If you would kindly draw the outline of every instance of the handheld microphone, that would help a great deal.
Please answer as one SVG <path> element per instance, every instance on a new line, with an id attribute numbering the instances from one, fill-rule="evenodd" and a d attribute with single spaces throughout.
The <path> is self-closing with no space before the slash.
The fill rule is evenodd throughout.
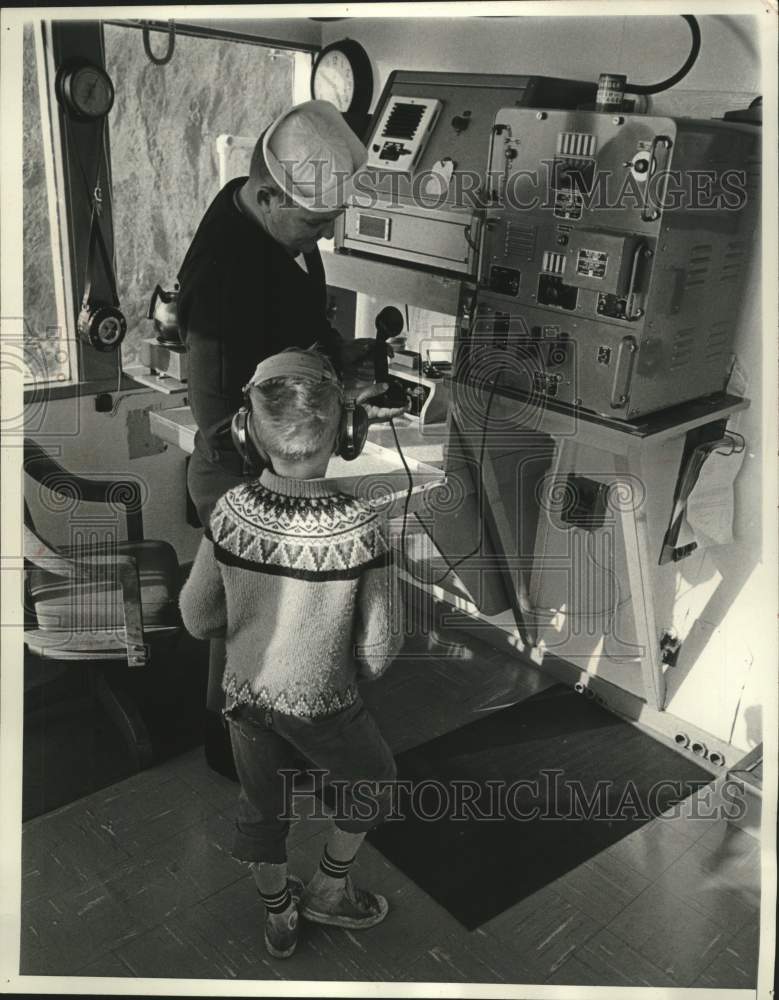
<path id="1" fill-rule="evenodd" d="M 387 383 L 388 389 L 379 396 L 371 398 L 370 402 L 375 405 L 395 408 L 404 406 L 406 402 L 406 396 L 405 391 L 401 383 L 390 376 L 388 369 L 388 357 L 385 344 L 388 340 L 400 335 L 404 326 L 404 321 L 401 313 L 395 306 L 387 306 L 379 312 L 375 318 L 376 336 L 376 348 L 374 356 L 374 378 L 377 383 Z"/>

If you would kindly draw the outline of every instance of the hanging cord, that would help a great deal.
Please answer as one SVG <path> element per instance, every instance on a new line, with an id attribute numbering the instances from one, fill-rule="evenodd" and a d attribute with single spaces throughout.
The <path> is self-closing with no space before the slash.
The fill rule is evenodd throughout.
<path id="1" fill-rule="evenodd" d="M 587 616 L 596 616 L 609 614 L 609 627 L 613 630 L 615 616 L 618 611 L 630 601 L 632 596 L 630 590 L 624 598 L 619 598 L 621 588 L 615 573 L 602 565 L 595 557 L 592 551 L 593 535 L 588 531 L 585 540 L 585 552 L 590 562 L 605 578 L 612 577 L 615 582 L 614 590 L 615 594 L 615 601 L 610 609 L 604 609 L 583 613 Z"/>
<path id="2" fill-rule="evenodd" d="M 90 233 L 85 270 L 83 302 L 90 302 L 93 277 L 93 268 L 95 249 L 99 250 L 108 282 L 111 298 L 111 304 L 115 309 L 120 306 L 117 287 L 111 261 L 99 221 L 100 213 L 99 200 L 93 205 L 90 222 Z"/>
<path id="3" fill-rule="evenodd" d="M 107 200 L 110 211 L 110 216 L 112 227 L 115 232 L 115 225 L 113 195 L 113 182 L 111 174 L 111 164 L 107 141 L 107 130 L 104 126 L 102 130 L 102 142 L 103 160 L 106 170 L 106 196 L 103 200 Z M 115 283 L 118 287 L 118 281 L 117 277 L 118 273 L 116 251 L 116 240 L 114 240 L 112 247 L 112 264 Z"/>
<path id="4" fill-rule="evenodd" d="M 732 745 L 735 729 L 740 711 L 744 693 L 746 688 L 753 662 L 755 657 L 751 656 L 745 672 L 743 682 L 741 686 L 735 711 L 733 717 L 728 738 L 728 744 Z"/>
<path id="5" fill-rule="evenodd" d="M 609 615 L 609 627 L 613 628 L 614 620 L 617 612 L 631 600 L 631 593 L 620 599 L 621 588 L 619 582 L 615 580 L 614 592 L 615 600 L 611 606 L 592 610 L 586 610 L 575 612 L 553 607 L 547 607 L 541 610 L 552 615 L 561 614 L 571 619 L 584 619 Z M 606 578 L 611 577 L 616 579 L 616 573 L 607 569 L 596 559 L 592 552 L 592 533 L 587 531 L 585 535 L 585 546 L 584 551 L 590 563 Z"/>
<path id="6" fill-rule="evenodd" d="M 111 166 L 111 159 L 108 147 L 108 136 L 107 119 L 103 119 L 100 135 L 100 141 L 106 175 L 106 191 L 112 228 L 115 232 L 114 206 L 113 199 L 113 182 Z M 118 281 L 116 277 L 118 273 L 116 250 L 116 239 L 112 243 L 112 258 L 113 274 L 115 278 L 115 283 L 118 288 Z M 101 31 L 100 40 L 102 64 L 106 65 L 105 33 Z"/>
<path id="7" fill-rule="evenodd" d="M 402 462 L 408 481 L 408 487 L 405 500 L 401 533 L 401 549 L 406 568 L 408 571 L 408 561 L 406 558 L 406 536 L 408 509 L 413 487 L 413 479 L 405 457 L 401 447 L 394 421 L 391 417 L 389 421 L 391 427 L 397 450 Z"/>
<path id="8" fill-rule="evenodd" d="M 145 54 L 151 63 L 158 66 L 163 66 L 170 62 L 175 50 L 175 22 L 169 19 L 167 28 L 168 40 L 168 46 L 164 56 L 157 56 L 152 52 L 150 40 L 150 26 L 143 26 L 143 42 Z"/>
<path id="9" fill-rule="evenodd" d="M 640 95 L 651 95 L 667 90 L 679 82 L 688 74 L 698 57 L 701 45 L 701 37 L 700 30 L 696 17 L 689 15 L 681 15 L 690 28 L 692 39 L 691 49 L 685 62 L 679 70 L 665 80 L 655 84 L 633 84 L 628 81 L 625 85 L 625 90 L 630 93 Z"/>
<path id="10" fill-rule="evenodd" d="M 402 450 L 400 444 L 394 422 L 390 420 L 396 447 L 402 462 L 408 481 L 408 487 L 404 506 L 403 523 L 401 534 L 401 544 L 404 566 L 407 572 L 416 580 L 429 586 L 436 586 L 443 582 L 460 564 L 478 553 L 482 546 L 482 537 L 473 549 L 452 563 L 440 549 L 438 550 L 447 566 L 447 570 L 437 579 L 431 580 L 418 576 L 409 565 L 405 545 L 409 504 L 413 489 L 413 478 Z M 498 373 L 491 386 L 485 415 L 480 447 L 479 470 L 483 467 L 489 416 L 500 373 Z M 415 517 L 435 546 L 435 541 L 429 529 L 416 512 Z"/>
<path id="11" fill-rule="evenodd" d="M 78 162 L 91 212 L 89 241 L 86 260 L 82 301 L 89 301 L 92 286 L 94 254 L 96 249 L 100 252 L 112 300 L 111 305 L 118 308 L 120 304 L 115 272 L 115 256 L 109 254 L 100 223 L 100 218 L 102 213 L 103 195 L 101 183 L 102 157 L 106 154 L 105 135 L 106 122 L 103 118 L 100 127 L 100 133 L 98 141 L 97 164 L 94 184 L 90 184 L 83 164 L 79 156 Z"/>

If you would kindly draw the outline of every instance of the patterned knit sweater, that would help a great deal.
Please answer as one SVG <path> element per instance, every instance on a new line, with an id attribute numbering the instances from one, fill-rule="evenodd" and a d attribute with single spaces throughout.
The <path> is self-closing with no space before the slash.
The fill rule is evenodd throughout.
<path id="1" fill-rule="evenodd" d="M 385 520 L 365 502 L 345 495 L 326 479 L 302 480 L 282 478 L 265 469 L 260 478 L 233 488 L 218 501 L 179 602 L 187 631 L 200 638 L 226 637 L 227 659 L 224 682 L 228 708 L 243 702 L 309 719 L 339 712 L 355 700 L 357 676 L 378 677 L 397 654 L 402 636 L 397 621 L 399 603 L 394 566 L 389 555 Z"/>

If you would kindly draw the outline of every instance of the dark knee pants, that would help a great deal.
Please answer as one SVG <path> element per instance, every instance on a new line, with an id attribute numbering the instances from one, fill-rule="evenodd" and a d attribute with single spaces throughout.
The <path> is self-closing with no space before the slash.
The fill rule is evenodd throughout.
<path id="1" fill-rule="evenodd" d="M 286 840 L 293 811 L 292 775 L 295 770 L 295 759 L 302 755 L 318 770 L 325 771 L 324 780 L 338 791 L 335 821 L 338 827 L 349 832 L 365 832 L 386 819 L 392 805 L 392 786 L 397 773 L 393 755 L 359 696 L 355 703 L 337 714 L 321 719 L 301 719 L 271 710 L 242 706 L 224 713 L 229 723 L 235 763 L 241 785 L 233 855 L 240 860 L 282 863 L 286 860 Z"/>

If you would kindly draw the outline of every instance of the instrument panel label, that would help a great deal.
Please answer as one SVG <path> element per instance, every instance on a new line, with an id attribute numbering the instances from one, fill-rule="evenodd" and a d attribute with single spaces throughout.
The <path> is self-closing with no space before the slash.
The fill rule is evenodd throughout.
<path id="1" fill-rule="evenodd" d="M 603 279 L 606 275 L 608 259 L 608 254 L 603 251 L 582 248 L 578 250 L 576 272 L 579 275 L 591 278 Z"/>

